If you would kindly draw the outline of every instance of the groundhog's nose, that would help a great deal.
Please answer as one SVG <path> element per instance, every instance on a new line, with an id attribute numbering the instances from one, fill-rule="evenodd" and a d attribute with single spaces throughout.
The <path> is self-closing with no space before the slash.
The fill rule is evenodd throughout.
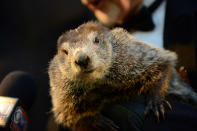
<path id="1" fill-rule="evenodd" d="M 90 58 L 85 54 L 79 54 L 79 55 L 75 61 L 76 64 L 83 68 L 87 68 L 88 65 L 90 61 Z"/>

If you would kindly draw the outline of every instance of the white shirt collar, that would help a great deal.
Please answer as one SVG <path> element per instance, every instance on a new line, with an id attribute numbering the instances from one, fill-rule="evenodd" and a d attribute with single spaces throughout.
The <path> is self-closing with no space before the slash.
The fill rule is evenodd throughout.
<path id="1" fill-rule="evenodd" d="M 143 6 L 144 5 L 148 7 L 156 0 L 144 0 L 143 2 Z"/>
<path id="2" fill-rule="evenodd" d="M 144 41 L 153 45 L 160 48 L 163 48 L 163 37 L 164 27 L 165 15 L 166 5 L 166 1 L 163 1 L 160 6 L 156 9 L 152 15 L 153 21 L 155 25 L 155 27 L 153 31 L 146 32 L 140 31 L 133 32 L 132 34 L 136 39 Z M 153 0 L 145 0 L 143 1 L 147 3 L 143 3 L 146 4 L 152 4 L 151 2 L 155 1 Z"/>

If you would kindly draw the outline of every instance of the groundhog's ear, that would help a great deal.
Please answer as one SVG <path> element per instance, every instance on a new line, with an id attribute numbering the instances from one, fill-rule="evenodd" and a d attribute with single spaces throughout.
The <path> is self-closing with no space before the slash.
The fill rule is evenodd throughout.
<path id="1" fill-rule="evenodd" d="M 125 29 L 118 27 L 114 28 L 111 30 L 112 35 L 113 34 L 117 34 L 117 35 L 122 33 L 126 33 L 127 31 Z"/>
<path id="2" fill-rule="evenodd" d="M 65 34 L 63 34 L 60 36 L 59 37 L 57 41 L 57 48 L 59 48 L 63 42 L 65 38 Z"/>
<path id="3" fill-rule="evenodd" d="M 113 38 L 117 39 L 121 39 L 127 37 L 129 34 L 125 29 L 119 27 L 112 29 L 109 33 L 109 35 L 113 36 L 110 38 L 112 38 L 115 39 Z"/>

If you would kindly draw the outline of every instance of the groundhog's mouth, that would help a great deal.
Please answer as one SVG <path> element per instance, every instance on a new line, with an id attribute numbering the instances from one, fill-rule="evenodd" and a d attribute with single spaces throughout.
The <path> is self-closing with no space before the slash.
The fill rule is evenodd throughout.
<path id="1" fill-rule="evenodd" d="M 92 74 L 95 70 L 96 69 L 92 69 L 90 70 L 81 70 L 78 75 L 77 77 L 82 80 L 89 81 L 90 80 L 91 72 Z"/>
<path id="2" fill-rule="evenodd" d="M 92 70 L 84 70 L 83 73 L 88 74 L 92 73 L 95 69 L 90 69 Z"/>

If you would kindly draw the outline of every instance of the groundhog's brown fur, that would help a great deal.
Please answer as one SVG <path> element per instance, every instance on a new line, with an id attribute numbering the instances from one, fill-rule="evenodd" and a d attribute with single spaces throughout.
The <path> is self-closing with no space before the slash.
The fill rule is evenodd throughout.
<path id="1" fill-rule="evenodd" d="M 154 47 L 146 43 L 137 40 L 122 28 L 115 28 L 111 30 L 96 22 L 88 22 L 78 27 L 77 29 L 71 30 L 62 35 L 58 40 L 58 51 L 57 53 L 50 63 L 49 69 L 50 85 L 51 86 L 50 93 L 52 97 L 53 111 L 57 123 L 62 124 L 73 129 L 77 129 L 76 125 L 82 120 L 86 121 L 85 125 L 82 121 L 85 131 L 86 129 L 86 123 L 92 130 L 96 130 L 97 123 L 104 126 L 109 127 L 108 130 L 115 130 L 116 126 L 113 122 L 99 113 L 102 107 L 103 103 L 119 100 L 129 100 L 132 96 L 137 94 L 139 95 L 143 93 L 146 97 L 147 103 L 147 107 L 145 111 L 147 113 L 152 109 L 157 117 L 159 116 L 159 112 L 164 116 L 164 104 L 166 104 L 170 107 L 169 103 L 165 99 L 165 94 L 168 87 L 171 75 L 175 68 L 177 57 L 175 53 L 170 51 Z M 91 124 L 88 125 L 88 120 L 91 120 Z"/>

